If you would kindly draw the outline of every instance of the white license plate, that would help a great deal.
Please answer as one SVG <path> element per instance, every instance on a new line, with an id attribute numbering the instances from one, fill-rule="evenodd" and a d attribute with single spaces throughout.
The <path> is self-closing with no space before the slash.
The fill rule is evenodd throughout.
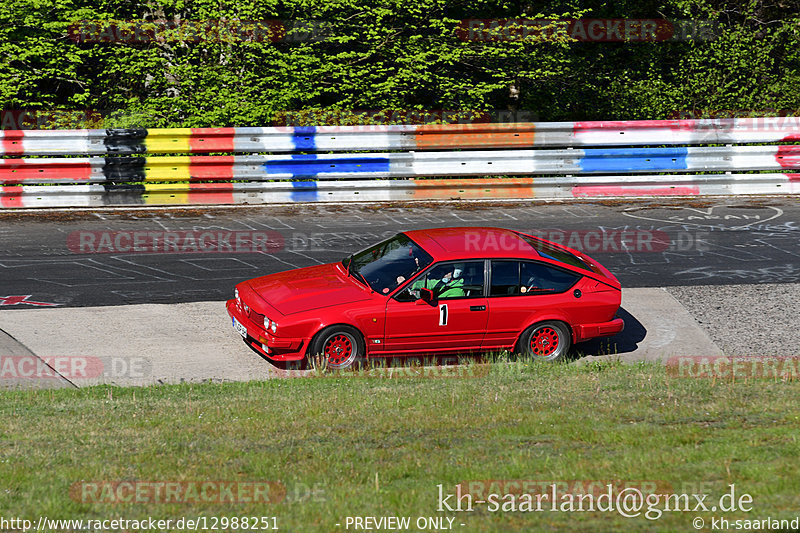
<path id="1" fill-rule="evenodd" d="M 232 318 L 233 328 L 244 338 L 248 337 L 247 336 L 247 329 L 239 322 L 234 318 Z"/>

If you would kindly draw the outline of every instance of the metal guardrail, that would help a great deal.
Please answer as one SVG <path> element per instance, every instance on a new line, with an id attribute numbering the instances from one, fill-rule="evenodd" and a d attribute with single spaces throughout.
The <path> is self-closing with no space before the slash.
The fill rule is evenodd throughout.
<path id="1" fill-rule="evenodd" d="M 594 174 L 611 172 L 628 173 L 688 171 L 778 170 L 800 169 L 800 145 L 750 146 L 537 150 L 513 150 L 450 152 L 417 152 L 350 154 L 247 156 L 198 156 L 55 158 L 16 160 L 6 159 L 0 166 L 0 181 L 6 184 L 47 183 L 113 183 L 117 182 L 235 180 L 261 181 L 293 179 L 400 178 L 431 176 L 464 176 L 554 174 Z"/>
<path id="2" fill-rule="evenodd" d="M 800 190 L 800 160 L 800 117 L 746 118 L 748 119 L 401 126 L 378 126 L 124 130 L 2 131 L 0 137 L 0 208 L 79 205 L 266 203 L 281 201 L 373 201 L 407 199 L 495 198 L 749 194 L 795 194 Z M 157 155 L 223 153 L 231 155 Z M 35 157 L 55 155 L 91 157 Z M 516 178 L 484 176 L 529 176 Z"/>
<path id="3" fill-rule="evenodd" d="M 386 202 L 485 199 L 561 199 L 619 197 L 708 196 L 761 194 L 800 194 L 800 179 L 784 173 L 760 174 L 744 174 L 670 175 L 668 183 L 663 175 L 562 177 L 486 179 L 363 180 L 289 181 L 234 183 L 225 182 L 215 183 L 182 182 L 164 183 L 64 185 L 56 187 L 8 186 L 15 194 L 0 195 L 0 208 L 73 207 L 102 207 L 128 205 L 188 205 L 265 204 L 303 202 Z"/>
<path id="4" fill-rule="evenodd" d="M 0 132 L 0 156 L 76 155 L 180 154 L 225 152 L 238 153 L 313 151 L 329 151 L 440 150 L 457 149 L 547 147 L 676 145 L 768 143 L 800 138 L 800 117 L 768 117 L 704 120 L 675 120 L 485 124 L 344 126 L 153 129 L 63 130 L 21 130 Z"/>

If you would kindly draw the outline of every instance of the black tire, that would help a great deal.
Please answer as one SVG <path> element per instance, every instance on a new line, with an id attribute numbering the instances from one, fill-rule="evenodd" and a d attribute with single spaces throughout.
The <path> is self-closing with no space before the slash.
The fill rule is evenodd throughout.
<path id="1" fill-rule="evenodd" d="M 324 329 L 315 336 L 310 345 L 308 353 L 311 357 L 318 356 L 322 357 L 328 369 L 338 370 L 360 366 L 363 362 L 365 355 L 365 344 L 362 336 L 359 331 L 352 327 L 344 325 L 335 325 Z"/>
<path id="2" fill-rule="evenodd" d="M 551 362 L 561 361 L 565 359 L 571 346 L 571 333 L 567 325 L 559 321 L 544 321 L 529 327 L 521 336 L 519 342 L 519 352 L 540 361 Z"/>

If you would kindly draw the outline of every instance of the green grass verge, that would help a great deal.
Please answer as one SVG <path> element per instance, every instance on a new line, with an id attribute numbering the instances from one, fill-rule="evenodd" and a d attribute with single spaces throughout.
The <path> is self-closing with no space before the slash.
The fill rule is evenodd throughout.
<path id="1" fill-rule="evenodd" d="M 0 515 L 30 518 L 174 518 L 198 516 L 275 516 L 281 531 L 344 531 L 347 516 L 452 517 L 454 531 L 587 530 L 692 530 L 692 518 L 722 516 L 732 519 L 793 518 L 800 513 L 800 444 L 800 382 L 789 380 L 718 381 L 669 377 L 662 366 L 651 364 L 540 365 L 494 363 L 487 374 L 474 377 L 422 378 L 331 377 L 280 379 L 262 382 L 123 388 L 103 386 L 78 390 L 0 391 Z M 654 482 L 678 492 L 709 493 L 706 503 L 715 501 L 734 483 L 738 494 L 747 493 L 753 496 L 752 512 L 670 512 L 653 521 L 610 512 L 522 512 L 490 512 L 485 504 L 470 512 L 438 512 L 438 484 L 453 493 L 457 483 L 481 480 L 604 481 L 637 484 Z M 143 481 L 276 481 L 286 488 L 286 497 L 281 503 L 87 503 L 69 490 L 81 481 Z"/>

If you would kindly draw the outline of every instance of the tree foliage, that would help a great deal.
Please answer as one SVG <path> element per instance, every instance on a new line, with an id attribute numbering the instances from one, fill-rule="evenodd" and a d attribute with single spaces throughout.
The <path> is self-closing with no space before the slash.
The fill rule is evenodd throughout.
<path id="1" fill-rule="evenodd" d="M 769 110 L 800 110 L 800 0 L 750 0 L 578 1 L 534 3 L 523 0 L 261 0 L 250 3 L 209 0 L 6 0 L 0 8 L 0 108 L 5 109 L 88 109 L 102 112 L 108 126 L 179 127 L 268 125 L 284 111 L 316 109 L 365 110 L 528 110 L 540 120 L 577 120 L 666 118 L 694 111 L 760 113 Z M 568 38 L 472 40 L 459 37 L 458 28 L 463 19 L 576 19 L 662 19 L 714 23 L 712 38 L 645 42 L 579 42 Z M 111 38 L 99 43 L 74 38 L 75 27 L 84 28 L 97 21 L 113 21 L 119 27 L 131 22 L 131 32 L 151 27 L 154 37 L 139 41 Z M 286 33 L 276 40 L 236 35 L 236 30 L 267 20 L 293 21 Z M 206 39 L 185 38 L 187 24 L 201 26 Z"/>

